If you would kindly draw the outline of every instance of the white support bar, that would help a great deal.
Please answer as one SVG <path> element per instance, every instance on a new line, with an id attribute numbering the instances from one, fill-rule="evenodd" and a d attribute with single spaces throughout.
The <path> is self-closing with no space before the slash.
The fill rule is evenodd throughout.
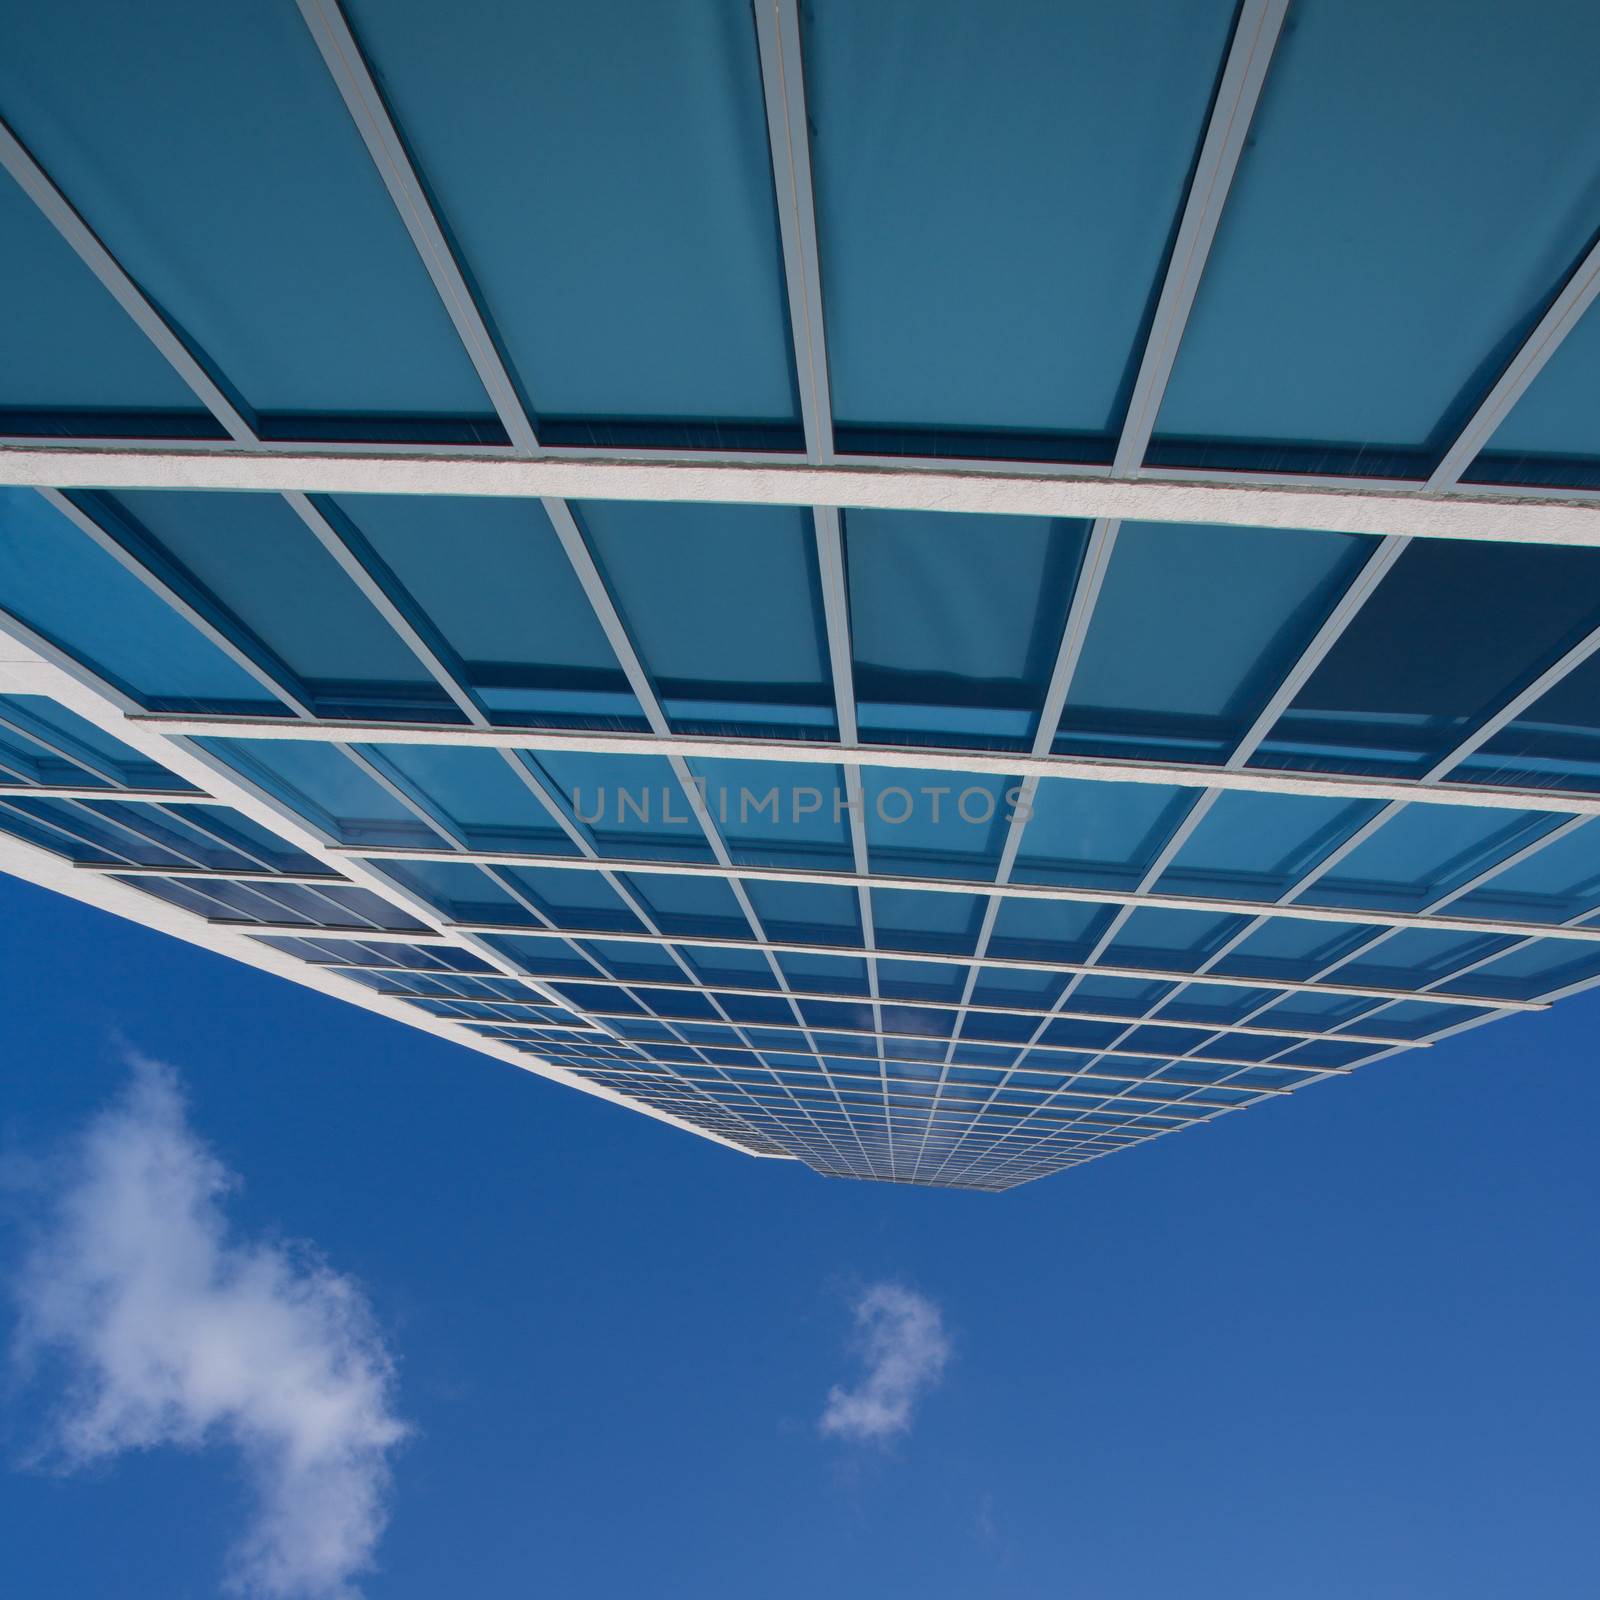
<path id="1" fill-rule="evenodd" d="M 1191 474 L 1111 478 L 1103 470 L 1039 472 L 984 467 L 766 464 L 681 458 L 521 458 L 465 454 L 411 455 L 274 448 L 250 450 L 174 447 L 85 446 L 77 443 L 0 446 L 0 486 L 476 496 L 843 507 L 1207 524 L 1589 547 L 1600 546 L 1600 497 L 1467 489 L 1448 494 L 1426 494 L 1420 488 L 1249 483 Z"/>
<path id="2" fill-rule="evenodd" d="M 853 746 L 805 740 L 767 740 L 672 734 L 642 734 L 526 728 L 483 729 L 453 725 L 152 714 L 133 712 L 126 720 L 169 736 L 311 741 L 350 744 L 457 746 L 591 754 L 874 767 L 1040 779 L 1049 778 L 1319 797 L 1353 801 L 1400 802 L 1585 816 L 1600 815 L 1600 796 L 1554 790 L 1354 777 L 1286 769 L 1209 767 L 1071 756 L 887 745 Z"/>

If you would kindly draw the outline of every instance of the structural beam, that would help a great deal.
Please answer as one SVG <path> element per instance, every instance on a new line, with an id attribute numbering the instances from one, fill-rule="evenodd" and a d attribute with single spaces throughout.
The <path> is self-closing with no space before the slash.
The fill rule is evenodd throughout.
<path id="1" fill-rule="evenodd" d="M 1349 486 L 1241 482 L 1238 477 L 1147 475 L 1133 481 L 1095 470 L 1049 472 L 939 466 L 813 465 L 674 458 L 632 459 L 364 453 L 274 448 L 255 449 L 14 444 L 0 447 L 0 486 L 482 496 L 842 507 L 1171 522 L 1591 547 L 1600 546 L 1600 496 L 1532 494 L 1470 487 L 1447 495 L 1353 481 Z"/>

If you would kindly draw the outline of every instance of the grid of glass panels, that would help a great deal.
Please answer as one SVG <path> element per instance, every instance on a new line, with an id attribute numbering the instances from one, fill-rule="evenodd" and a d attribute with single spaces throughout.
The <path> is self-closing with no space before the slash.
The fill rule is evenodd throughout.
<path id="1" fill-rule="evenodd" d="M 1553 342 L 1538 327 L 1594 267 L 1600 117 L 1587 66 L 1600 50 L 1600 11 L 1574 0 L 1479 8 L 1468 26 L 1446 8 L 1357 0 L 1120 0 L 1082 7 L 961 0 L 683 0 L 677 5 L 291 0 L 249 7 L 59 0 L 17 22 L 0 65 L 0 293 L 28 311 L 0 327 L 0 439 L 260 441 L 437 450 L 659 453 L 939 463 L 952 458 L 1427 481 L 1526 348 L 1540 351 L 1452 475 L 1480 485 L 1600 487 L 1600 310 L 1571 317 Z M 638 714 L 580 629 L 518 651 L 495 620 L 462 622 L 442 574 L 405 554 L 410 531 L 356 508 L 408 587 L 440 589 L 440 634 L 506 715 L 564 669 L 576 713 Z M 814 728 L 826 720 L 812 640 L 775 631 L 764 673 L 739 689 L 682 647 L 670 680 L 674 719 Z M 894 630 L 864 645 L 877 727 L 903 733 L 983 720 L 946 696 Z M 370 639 L 305 656 L 308 686 L 325 705 L 332 685 L 427 697 Z M 1176 736 L 1214 737 L 1232 709 L 1222 676 L 1196 684 L 1195 704 L 1137 711 L 1192 724 Z M 1087 682 L 1073 737 L 1110 739 L 1116 704 Z M 776 574 L 793 559 L 774 514 L 751 556 Z M 595 513 L 598 543 L 649 542 L 623 513 Z M 1013 739 L 1027 709 L 997 690 L 989 736 Z M 183 535 L 154 504 L 125 509 L 160 542 Z M 707 517 L 694 536 L 711 549 L 754 513 Z M 996 685 L 1025 683 L 1029 661 L 990 659 Z M 486 512 L 472 538 L 503 541 L 508 524 Z M 618 595 L 647 634 L 651 599 Z M 567 715 L 547 694 L 530 716 Z"/>
<path id="2" fill-rule="evenodd" d="M 105 705 L 106 727 L 39 695 L 0 702 L 0 831 L 196 917 L 249 935 L 454 1028 L 759 1153 L 794 1156 L 827 1173 L 997 1191 L 1393 1056 L 1394 1068 L 1458 1029 L 1539 1006 L 1600 976 L 1600 791 L 1582 759 L 1532 784 L 1495 765 L 1493 753 L 1600 649 L 1600 555 L 1429 542 L 1359 590 L 1380 541 L 1335 535 L 1127 524 L 1110 550 L 1093 605 L 1079 593 L 1090 530 L 1028 518 L 741 512 L 686 506 L 122 494 L 8 493 L 0 502 L 0 627 L 63 662 Z M 115 738 L 118 711 L 187 718 L 187 751 L 320 843 L 303 850 Z M 1410 622 L 1439 642 L 1413 670 L 1389 640 Z M 1456 648 L 1500 606 L 1491 649 Z M 837 525 L 844 565 L 829 584 L 822 542 Z M 1194 620 L 1231 619 L 1221 640 Z"/>

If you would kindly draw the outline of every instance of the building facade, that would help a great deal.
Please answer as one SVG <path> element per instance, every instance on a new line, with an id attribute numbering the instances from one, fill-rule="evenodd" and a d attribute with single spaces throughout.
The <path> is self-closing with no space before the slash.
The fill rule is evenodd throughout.
<path id="1" fill-rule="evenodd" d="M 1590 85 L 1600 20 L 1592 6 L 1160 0 L 1102 6 L 765 0 L 515 7 L 297 0 L 247 8 L 68 0 L 20 20 L 0 64 L 0 275 L 0 867 L 743 1151 L 849 1176 L 997 1191 L 1366 1068 L 1396 1072 L 1465 1028 L 1546 1006 L 1600 979 L 1600 110 Z"/>

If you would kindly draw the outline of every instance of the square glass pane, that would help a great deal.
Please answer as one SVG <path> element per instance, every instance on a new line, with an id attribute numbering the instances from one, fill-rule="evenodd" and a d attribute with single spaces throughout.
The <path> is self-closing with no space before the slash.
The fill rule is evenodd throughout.
<path id="1" fill-rule="evenodd" d="M 681 732 L 832 739 L 837 726 L 810 516 L 799 508 L 587 501 L 575 509 L 623 622 L 673 726 Z"/>
<path id="2" fill-rule="evenodd" d="M 1518 863 L 1496 874 L 1487 884 L 1453 903 L 1452 911 L 1464 916 L 1558 923 L 1600 910 L 1600 830 L 1592 818 L 1562 833 Z"/>
<path id="3" fill-rule="evenodd" d="M 1576 667 L 1463 762 L 1453 775 L 1462 781 L 1591 793 L 1600 791 L 1600 656 L 1593 656 Z"/>
<path id="4" fill-rule="evenodd" d="M 1004 899 L 995 921 L 987 952 L 995 957 L 1043 960 L 1053 962 L 1075 962 L 1085 960 L 1114 914 L 1110 907 L 1086 904 L 1035 900 Z"/>
<path id="5" fill-rule="evenodd" d="M 1433 765 L 1600 622 L 1600 550 L 1423 539 L 1411 543 L 1347 627 L 1266 740 L 1254 764 L 1315 770 L 1417 776 Z"/>
<path id="6" fill-rule="evenodd" d="M 713 858 L 704 832 L 668 759 L 660 756 L 623 756 L 544 751 L 526 758 L 531 769 L 591 840 L 598 854 L 614 859 L 678 859 L 709 861 Z"/>
<path id="7" fill-rule="evenodd" d="M 110 504 L 182 571 L 184 590 L 197 586 L 235 618 L 292 673 L 292 685 L 313 696 L 319 715 L 459 722 L 462 715 L 400 637 L 283 498 L 266 494 L 138 491 Z"/>
<path id="8" fill-rule="evenodd" d="M 291 6 L 215 6 L 202 0 L 170 0 L 158 7 L 130 6 L 115 0 L 60 0 L 10 30 L 0 66 L 0 100 L 15 131 L 133 278 L 203 349 L 256 411 L 279 414 L 281 437 L 350 436 L 318 422 L 333 414 L 450 417 L 464 424 L 449 436 L 503 438 L 456 333 L 304 22 Z"/>
<path id="9" fill-rule="evenodd" d="M 1371 543 L 1348 535 L 1227 526 L 1128 523 L 1118 536 L 1064 710 L 1055 752 L 1218 764 L 1231 754 L 1366 559 Z"/>
<path id="10" fill-rule="evenodd" d="M 393 574 L 455 657 L 457 669 L 495 722 L 509 724 L 642 730 L 644 715 L 549 520 L 538 500 L 373 495 L 345 497 L 338 503 L 377 558 Z"/>
<path id="11" fill-rule="evenodd" d="M 1087 532 L 1082 522 L 975 515 L 861 510 L 847 513 L 845 528 L 854 677 L 860 735 L 864 742 L 1021 749 L 1030 745 L 1059 647 Z"/>
<path id="12" fill-rule="evenodd" d="M 861 771 L 862 804 L 871 871 L 888 874 L 992 881 L 1013 809 L 1006 804 L 1005 794 L 1016 791 L 1015 781 L 1002 777 L 868 766 Z"/>
<path id="13" fill-rule="evenodd" d="M 866 7 L 843 0 L 818 0 L 801 14 L 832 393 L 845 448 L 876 452 L 1048 453 L 1108 458 L 1128 385 L 1128 355 L 1144 325 L 1226 45 L 1233 9 L 1225 0 L 1124 0 L 1114 8 L 1054 6 L 1043 0 L 979 9 L 951 0 L 883 0 Z M 1095 248 L 1084 249 L 1081 222 L 1094 217 Z"/>
<path id="14" fill-rule="evenodd" d="M 288 712 L 282 703 L 32 489 L 0 488 L 0 613 L 7 613 L 148 709 L 269 715 Z"/>
<path id="15" fill-rule="evenodd" d="M 1206 439 L 1287 445 L 1269 458 L 1291 470 L 1356 470 L 1362 454 L 1386 445 L 1414 454 L 1417 477 L 1487 386 L 1576 259 L 1594 226 L 1592 184 L 1600 153 L 1600 102 L 1593 96 L 1589 64 L 1600 45 L 1600 16 L 1574 0 L 1540 0 L 1512 9 L 1486 3 L 1442 12 L 1380 0 L 1301 0 L 1280 39 L 1158 419 L 1159 434 L 1181 442 L 1156 459 L 1199 460 Z"/>
<path id="16" fill-rule="evenodd" d="M 749 866 L 813 868 L 847 872 L 855 870 L 849 819 L 849 793 L 841 768 L 824 764 L 692 758 L 687 763 L 704 796 L 706 806 L 734 861 Z"/>
<path id="17" fill-rule="evenodd" d="M 1199 791 L 1145 784 L 1080 781 L 1048 778 L 1038 782 L 1011 877 L 1014 881 L 1134 890 L 1142 880 L 1149 865 L 1198 798 Z"/>
<path id="18" fill-rule="evenodd" d="M 1199 896 L 1224 897 L 1261 902 L 1276 900 L 1378 811 L 1378 802 L 1347 802 L 1321 797 L 1227 790 L 1217 795 L 1156 885 L 1158 892 Z"/>
<path id="19" fill-rule="evenodd" d="M 875 938 L 879 948 L 963 954 L 972 953 L 988 900 L 975 895 L 875 888 L 871 894 Z"/>
<path id="20" fill-rule="evenodd" d="M 798 446 L 799 439 L 761 78 L 752 16 L 742 0 L 682 0 L 668 7 L 599 0 L 576 6 L 538 0 L 518 7 L 468 2 L 443 10 L 425 0 L 358 0 L 347 9 L 448 224 L 468 260 L 482 300 L 540 420 L 544 442 Z M 486 152 L 525 152 L 531 159 L 485 159 Z"/>

